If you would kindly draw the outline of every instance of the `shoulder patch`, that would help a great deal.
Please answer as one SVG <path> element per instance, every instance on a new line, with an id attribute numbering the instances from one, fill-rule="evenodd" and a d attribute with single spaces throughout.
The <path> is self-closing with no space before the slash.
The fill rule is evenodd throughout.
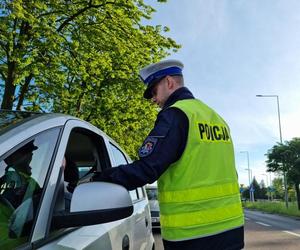
<path id="1" fill-rule="evenodd" d="M 153 151 L 157 143 L 158 139 L 159 138 L 149 136 L 149 138 L 148 136 L 141 147 L 140 146 L 139 152 L 139 156 L 141 157 L 145 157 L 151 154 Z"/>

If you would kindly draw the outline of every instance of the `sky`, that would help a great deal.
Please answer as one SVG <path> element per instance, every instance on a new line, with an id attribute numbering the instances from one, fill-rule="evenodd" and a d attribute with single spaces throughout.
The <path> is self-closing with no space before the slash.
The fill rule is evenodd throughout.
<path id="1" fill-rule="evenodd" d="M 184 63 L 184 71 L 185 85 L 191 90 L 196 98 L 200 99 L 219 113 L 229 125 L 234 144 L 236 164 L 240 183 L 249 184 L 247 167 L 247 153 L 241 153 L 247 151 L 249 156 L 249 164 L 252 174 L 259 183 L 262 179 L 268 185 L 271 176 L 266 173 L 266 153 L 275 143 L 280 141 L 277 102 L 276 97 L 256 97 L 257 94 L 266 95 L 278 95 L 280 112 L 282 137 L 283 141 L 292 139 L 294 137 L 300 137 L 300 46 L 300 1 L 294 0 L 187 0 L 169 0 L 166 4 L 148 0 L 146 2 L 156 9 L 151 21 L 151 25 L 161 25 L 169 27 L 170 31 L 164 35 L 170 37 L 183 46 L 178 52 L 171 55 L 166 59 L 178 59 Z M 272 173 L 271 179 L 278 177 Z"/>

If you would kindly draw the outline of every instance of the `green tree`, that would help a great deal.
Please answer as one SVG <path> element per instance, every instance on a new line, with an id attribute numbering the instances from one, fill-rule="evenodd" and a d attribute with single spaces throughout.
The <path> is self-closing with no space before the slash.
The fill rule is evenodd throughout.
<path id="1" fill-rule="evenodd" d="M 284 191 L 283 187 L 284 189 L 283 179 L 281 178 L 274 178 L 272 182 L 272 184 L 274 191 L 274 198 L 279 199 L 283 199 L 284 197 Z"/>
<path id="2" fill-rule="evenodd" d="M 252 181 L 251 185 L 254 189 L 254 195 L 255 199 L 265 199 L 267 198 L 266 193 L 266 189 L 264 185 L 261 186 L 257 181 L 255 177 L 254 177 Z"/>
<path id="3" fill-rule="evenodd" d="M 176 51 L 180 46 L 170 38 L 165 36 L 168 27 L 145 25 L 145 20 L 150 19 L 152 14 L 155 10 L 141 0 L 41 0 L 1 0 L 0 5 L 0 84 L 4 85 L 1 101 L 1 109 L 10 109 L 67 113 L 89 121 L 102 129 L 116 140 L 134 157 L 137 148 L 153 124 L 157 111 L 155 107 L 141 98 L 144 89 L 138 77 L 138 69 L 145 65 L 159 60 Z"/>
<path id="4" fill-rule="evenodd" d="M 265 199 L 267 198 L 266 193 L 267 191 L 264 185 L 264 183 L 260 183 L 263 185 L 258 184 L 258 183 L 255 177 L 254 177 L 250 185 L 254 190 L 254 196 L 255 200 L 258 199 Z M 246 187 L 243 192 L 243 197 L 250 200 L 250 198 L 249 187 Z"/>
<path id="5" fill-rule="evenodd" d="M 289 156 L 291 167 L 288 173 L 287 172 L 287 177 L 290 182 L 294 184 L 294 188 L 295 188 L 298 206 L 299 211 L 300 209 L 300 192 L 299 188 L 300 180 L 300 138 L 293 138 L 292 140 L 288 142 L 288 146 L 290 150 L 290 152 Z"/>
<path id="6" fill-rule="evenodd" d="M 267 156 L 268 158 L 267 163 L 267 167 L 269 172 L 285 172 L 287 177 L 288 184 L 293 184 L 296 192 L 297 200 L 298 204 L 298 208 L 300 211 L 300 193 L 299 189 L 300 179 L 300 138 L 293 138 L 291 141 L 287 141 L 283 144 L 278 144 L 274 146 L 268 151 Z"/>
<path id="7" fill-rule="evenodd" d="M 257 194 L 259 199 L 268 199 L 268 190 L 264 181 L 265 180 L 261 180 L 261 182 L 259 184 L 260 189 L 259 190 L 258 194 Z"/>

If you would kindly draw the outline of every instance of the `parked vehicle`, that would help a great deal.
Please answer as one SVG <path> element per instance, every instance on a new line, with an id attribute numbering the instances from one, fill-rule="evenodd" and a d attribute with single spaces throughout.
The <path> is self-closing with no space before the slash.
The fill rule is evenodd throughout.
<path id="1" fill-rule="evenodd" d="M 155 185 L 147 185 L 146 188 L 148 199 L 149 201 L 151 214 L 152 228 L 160 228 L 160 216 L 158 198 L 157 196 L 158 194 L 157 186 Z"/>
<path id="2" fill-rule="evenodd" d="M 130 159 L 118 145 L 100 130 L 92 125 L 75 117 L 59 114 L 36 114 L 24 112 L 1 111 L 0 117 L 0 249 L 102 249 L 106 250 L 111 249 L 154 249 L 154 240 L 150 220 L 150 210 L 144 187 L 129 192 L 123 187 L 115 184 L 100 182 L 90 182 L 94 171 L 98 171 L 130 162 Z"/>

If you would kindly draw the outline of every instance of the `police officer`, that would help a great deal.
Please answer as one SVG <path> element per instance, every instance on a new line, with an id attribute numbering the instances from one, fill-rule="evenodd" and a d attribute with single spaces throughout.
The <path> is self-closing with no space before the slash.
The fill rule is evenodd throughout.
<path id="1" fill-rule="evenodd" d="M 161 233 L 165 249 L 194 249 L 214 249 L 218 250 L 227 249 L 242 249 L 244 245 L 244 220 L 239 193 L 238 182 L 235 167 L 233 146 L 228 127 L 224 120 L 214 111 L 199 100 L 195 99 L 190 91 L 185 87 L 182 73 L 183 65 L 179 60 L 164 60 L 141 69 L 140 76 L 147 87 L 144 93 L 145 99 L 152 99 L 161 109 L 157 117 L 154 127 L 139 149 L 139 160 L 127 165 L 122 165 L 100 173 L 94 177 L 95 180 L 108 181 L 120 184 L 130 190 L 158 180 L 158 196 L 160 208 Z"/>

